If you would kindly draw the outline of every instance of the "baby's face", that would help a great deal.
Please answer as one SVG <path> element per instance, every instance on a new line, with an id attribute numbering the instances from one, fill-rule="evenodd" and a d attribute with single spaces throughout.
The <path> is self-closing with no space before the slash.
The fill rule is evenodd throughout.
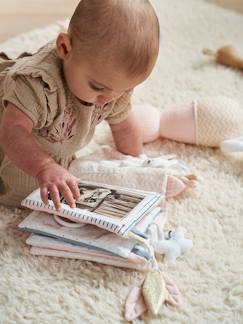
<path id="1" fill-rule="evenodd" d="M 88 60 L 79 62 L 72 57 L 68 60 L 64 61 L 64 72 L 67 84 L 71 92 L 82 101 L 88 104 L 93 104 L 104 105 L 121 96 L 124 92 L 132 89 L 145 80 L 147 76 L 142 76 L 131 78 L 127 77 L 124 73 L 114 70 L 107 64 L 107 68 L 96 63 L 92 65 Z"/>

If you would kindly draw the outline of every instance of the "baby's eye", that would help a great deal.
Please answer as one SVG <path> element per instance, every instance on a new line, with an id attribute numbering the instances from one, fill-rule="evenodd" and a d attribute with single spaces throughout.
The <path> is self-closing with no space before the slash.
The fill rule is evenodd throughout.
<path id="1" fill-rule="evenodd" d="M 99 87 L 91 83 L 89 83 L 89 85 L 93 90 L 98 91 L 103 91 L 104 89 L 104 87 Z"/>

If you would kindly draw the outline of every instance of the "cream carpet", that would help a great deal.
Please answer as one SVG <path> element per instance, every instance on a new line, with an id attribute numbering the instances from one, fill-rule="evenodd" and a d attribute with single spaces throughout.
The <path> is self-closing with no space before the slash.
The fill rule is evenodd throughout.
<path id="1" fill-rule="evenodd" d="M 200 186 L 193 195 L 184 195 L 178 199 L 169 201 L 167 229 L 177 226 L 185 226 L 194 241 L 194 248 L 168 268 L 169 272 L 182 292 L 184 301 L 182 309 L 164 308 L 158 317 L 145 316 L 139 323 L 243 323 L 243 315 L 243 155 L 225 155 L 216 149 L 199 148 L 167 141 L 160 140 L 146 146 L 146 153 L 154 156 L 164 152 L 177 154 L 178 158 L 186 162 L 201 179 Z M 54 258 L 30 256 L 24 242 L 27 235 L 18 231 L 17 225 L 28 212 L 0 207 L 1 234 L 0 239 L 1 254 L 0 283 L 0 323 L 124 323 L 123 314 L 124 303 L 131 286 L 135 284 L 140 274 L 135 271 L 120 269 L 87 262 Z M 214 64 L 201 54 L 202 47 L 216 48 L 229 43 L 233 44 L 243 53 L 242 33 L 243 29 L 243 16 L 215 6 L 201 0 L 153 0 L 159 16 L 163 38 L 163 42 L 157 67 L 149 80 L 136 91 L 134 99 L 136 103 L 147 101 L 162 109 L 177 102 L 190 101 L 195 97 L 218 94 L 228 95 L 243 102 L 243 74 Z M 33 50 L 55 36 L 59 26 L 52 25 L 45 29 L 37 30 L 8 41 L 1 45 L 1 50 Z M 104 125 L 99 128 L 95 139 L 90 148 L 95 148 L 98 144 L 110 142 L 110 135 Z"/>

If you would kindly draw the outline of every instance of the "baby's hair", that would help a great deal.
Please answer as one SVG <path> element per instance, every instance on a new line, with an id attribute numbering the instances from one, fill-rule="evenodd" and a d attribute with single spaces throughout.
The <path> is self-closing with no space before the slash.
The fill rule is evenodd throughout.
<path id="1" fill-rule="evenodd" d="M 109 64 L 117 69 L 121 68 L 125 70 L 129 77 L 138 75 L 150 72 L 156 60 L 159 49 L 159 41 L 160 35 L 158 18 L 153 8 L 148 0 L 81 0 L 76 9 L 71 19 L 69 26 L 69 34 L 70 32 L 73 47 L 80 57 L 86 57 L 93 59 L 100 60 L 100 64 Z"/>

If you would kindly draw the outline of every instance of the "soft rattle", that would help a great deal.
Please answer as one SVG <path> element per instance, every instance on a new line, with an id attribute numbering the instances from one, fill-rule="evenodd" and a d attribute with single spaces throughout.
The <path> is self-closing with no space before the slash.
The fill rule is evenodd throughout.
<path id="1" fill-rule="evenodd" d="M 243 69 L 243 57 L 240 57 L 233 46 L 229 45 L 227 45 L 220 48 L 215 52 L 212 50 L 207 48 L 203 49 L 203 53 L 206 55 L 212 56 L 215 60 L 217 64 L 218 63 L 226 66 L 235 68 L 239 69 Z"/>
<path id="2" fill-rule="evenodd" d="M 193 245 L 192 240 L 188 239 L 185 238 L 186 229 L 180 227 L 173 231 L 169 231 L 167 239 L 156 241 L 153 243 L 154 251 L 158 253 L 165 254 L 165 261 L 170 262 L 172 262 L 176 260 L 176 258 L 187 251 L 192 248 Z"/>
<path id="3" fill-rule="evenodd" d="M 150 253 L 151 257 L 148 272 L 146 273 L 144 278 L 140 281 L 139 285 L 133 288 L 128 297 L 125 307 L 125 318 L 130 321 L 138 317 L 146 311 L 147 309 L 153 313 L 151 314 L 157 315 L 159 312 L 163 304 L 168 303 L 175 306 L 180 306 L 181 302 L 181 294 L 176 286 L 161 270 L 155 256 L 155 250 L 151 241 L 143 238 L 133 233 L 130 233 L 131 237 L 138 241 L 142 244 L 144 244 Z"/>

